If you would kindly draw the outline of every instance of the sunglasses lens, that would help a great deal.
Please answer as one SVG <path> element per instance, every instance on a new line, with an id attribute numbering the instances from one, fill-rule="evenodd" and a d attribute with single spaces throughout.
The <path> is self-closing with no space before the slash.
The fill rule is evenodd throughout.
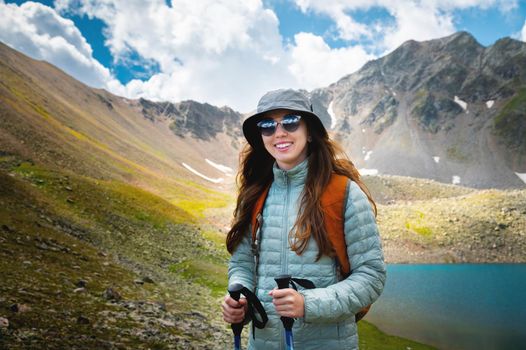
<path id="1" fill-rule="evenodd" d="M 277 122 L 273 120 L 263 120 L 259 122 L 258 121 L 257 125 L 259 128 L 262 135 L 267 136 L 271 136 L 275 131 L 277 126 Z"/>
<path id="2" fill-rule="evenodd" d="M 288 132 L 293 132 L 297 130 L 300 124 L 300 122 L 301 116 L 295 115 L 286 115 L 281 123 L 282 127 Z"/>

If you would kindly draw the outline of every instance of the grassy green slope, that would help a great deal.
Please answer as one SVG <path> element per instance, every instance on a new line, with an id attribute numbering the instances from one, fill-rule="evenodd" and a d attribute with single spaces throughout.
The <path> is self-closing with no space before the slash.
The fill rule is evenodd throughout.
<path id="1" fill-rule="evenodd" d="M 430 346 L 406 339 L 386 334 L 381 331 L 374 325 L 363 320 L 358 323 L 359 339 L 359 347 L 363 350 L 375 350 L 379 349 L 384 350 L 398 350 L 402 349 L 423 350 L 431 350 L 436 348 Z"/>
<path id="2" fill-rule="evenodd" d="M 25 164 L 12 169 L 0 171 L 0 273 L 2 280 L 0 287 L 0 316 L 9 319 L 9 328 L 1 330 L 0 347 L 13 348 L 121 348 L 189 348 L 189 344 L 201 348 L 214 348 L 228 338 L 227 329 L 218 317 L 219 301 L 207 284 L 201 282 L 216 278 L 217 274 L 225 275 L 226 256 L 213 244 L 203 238 L 195 218 L 159 197 L 122 183 L 97 181 L 68 173 L 61 173 Z M 217 270 L 201 270 L 198 281 L 192 273 L 184 274 L 174 270 L 172 265 L 186 263 L 189 267 L 204 260 Z M 103 295 L 107 288 L 112 288 L 122 296 L 121 300 L 109 300 Z M 226 290 L 222 280 L 221 290 Z M 85 283 L 85 289 L 79 289 Z"/>
<path id="3" fill-rule="evenodd" d="M 34 61 L 0 44 L 0 73 L 2 77 L 0 84 L 0 149 L 4 155 L 12 155 L 52 169 L 67 169 L 75 173 L 94 178 L 125 182 L 157 194 L 171 201 L 184 204 L 187 200 L 210 198 L 210 193 L 200 178 L 193 175 L 183 168 L 182 161 L 198 168 L 204 157 L 212 150 L 222 150 L 214 142 L 196 145 L 194 141 L 174 137 L 168 126 L 169 120 L 148 120 L 142 114 L 140 108 L 135 102 L 112 95 L 104 91 L 92 89 L 76 81 L 54 67 L 42 62 Z M 207 168 L 207 172 L 212 178 L 222 175 L 213 168 Z"/>

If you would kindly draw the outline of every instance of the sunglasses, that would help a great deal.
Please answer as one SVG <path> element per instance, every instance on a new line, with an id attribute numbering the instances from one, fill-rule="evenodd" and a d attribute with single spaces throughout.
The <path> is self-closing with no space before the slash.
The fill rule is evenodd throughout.
<path id="1" fill-rule="evenodd" d="M 270 136 L 274 134 L 279 124 L 287 132 L 294 132 L 299 128 L 301 117 L 300 115 L 290 114 L 284 116 L 282 121 L 278 122 L 272 119 L 265 119 L 260 121 L 256 124 L 260 130 L 261 134 L 264 136 Z"/>

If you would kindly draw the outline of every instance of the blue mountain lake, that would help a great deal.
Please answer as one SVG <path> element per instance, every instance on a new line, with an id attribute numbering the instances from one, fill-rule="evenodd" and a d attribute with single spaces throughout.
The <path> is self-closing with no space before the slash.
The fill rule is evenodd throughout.
<path id="1" fill-rule="evenodd" d="M 473 264 L 399 265 L 388 265 L 387 283 L 382 295 L 365 318 L 376 325 L 385 332 L 419 341 L 442 349 L 481 350 L 506 349 L 504 350 L 526 349 L 526 264 Z"/>

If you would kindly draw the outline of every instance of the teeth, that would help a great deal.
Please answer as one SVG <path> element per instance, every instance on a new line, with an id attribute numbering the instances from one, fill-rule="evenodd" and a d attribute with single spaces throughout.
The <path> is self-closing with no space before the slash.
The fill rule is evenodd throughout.
<path id="1" fill-rule="evenodd" d="M 287 147 L 291 145 L 291 143 L 280 143 L 282 144 L 277 144 L 276 146 L 278 149 L 282 149 Z"/>

